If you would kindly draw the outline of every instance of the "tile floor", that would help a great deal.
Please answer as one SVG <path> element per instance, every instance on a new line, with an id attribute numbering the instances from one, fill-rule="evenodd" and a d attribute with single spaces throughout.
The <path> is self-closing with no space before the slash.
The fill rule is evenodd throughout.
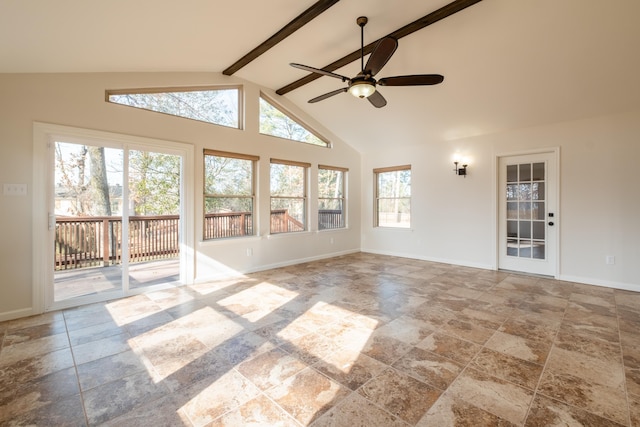
<path id="1" fill-rule="evenodd" d="M 261 425 L 266 426 L 549 426 L 553 425 L 622 426 L 640 425 L 640 293 L 378 255 L 360 253 L 160 292 L 0 323 L 0 425 L 227 426 Z"/>

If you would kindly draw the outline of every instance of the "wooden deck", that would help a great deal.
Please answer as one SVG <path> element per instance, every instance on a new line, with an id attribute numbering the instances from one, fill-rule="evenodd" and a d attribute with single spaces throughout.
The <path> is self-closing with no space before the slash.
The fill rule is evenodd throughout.
<path id="1" fill-rule="evenodd" d="M 54 276 L 54 292 L 56 301 L 61 301 L 77 297 L 97 294 L 122 289 L 122 269 L 120 265 L 104 267 L 95 267 L 62 271 L 55 271 Z M 129 264 L 129 288 L 133 289 L 160 284 L 179 284 L 179 259 L 167 259 L 161 260 Z"/>

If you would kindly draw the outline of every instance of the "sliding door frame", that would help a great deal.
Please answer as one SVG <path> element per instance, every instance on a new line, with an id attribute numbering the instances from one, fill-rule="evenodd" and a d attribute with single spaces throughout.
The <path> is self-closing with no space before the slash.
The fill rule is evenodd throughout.
<path id="1" fill-rule="evenodd" d="M 34 122 L 33 129 L 34 168 L 33 166 L 32 249 L 33 258 L 32 265 L 32 313 L 36 314 L 104 300 L 104 296 L 99 295 L 82 297 L 56 302 L 53 297 L 54 272 L 52 266 L 53 254 L 53 229 L 55 225 L 52 202 L 53 162 L 53 146 L 57 140 L 74 143 L 85 143 L 91 145 L 101 145 L 123 149 L 127 152 L 132 149 L 155 151 L 181 156 L 182 161 L 181 178 L 180 243 L 180 284 L 192 284 L 194 279 L 194 174 L 194 147 L 188 144 L 59 125 Z M 162 285 L 148 288 L 136 289 L 123 289 L 123 296 L 141 293 L 162 287 Z"/>

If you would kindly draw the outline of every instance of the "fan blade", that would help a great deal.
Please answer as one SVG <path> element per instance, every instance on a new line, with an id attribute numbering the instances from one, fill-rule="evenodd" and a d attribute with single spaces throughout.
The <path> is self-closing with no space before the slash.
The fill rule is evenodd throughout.
<path id="1" fill-rule="evenodd" d="M 441 75 L 437 74 L 431 74 L 427 75 L 415 75 L 399 76 L 383 78 L 378 80 L 377 84 L 384 86 L 405 86 L 428 85 L 433 85 L 441 83 L 445 78 Z"/>
<path id="2" fill-rule="evenodd" d="M 379 41 L 371 54 L 363 71 L 366 76 L 367 74 L 374 76 L 379 72 L 392 56 L 397 48 L 398 44 L 397 39 L 390 37 L 385 37 Z"/>
<path id="3" fill-rule="evenodd" d="M 367 98 L 372 105 L 377 108 L 379 108 L 384 107 L 387 103 L 386 99 L 384 98 L 380 92 L 376 90 L 374 93 Z"/>
<path id="4" fill-rule="evenodd" d="M 348 88 L 340 88 L 342 89 L 335 90 L 331 92 L 321 95 L 312 99 L 307 102 L 309 103 L 315 103 L 328 98 L 344 92 L 347 92 Z"/>
<path id="5" fill-rule="evenodd" d="M 343 82 L 349 80 L 349 78 L 332 72 L 312 67 L 300 64 L 294 63 L 289 63 L 292 67 L 319 74 L 337 78 L 342 80 Z"/>

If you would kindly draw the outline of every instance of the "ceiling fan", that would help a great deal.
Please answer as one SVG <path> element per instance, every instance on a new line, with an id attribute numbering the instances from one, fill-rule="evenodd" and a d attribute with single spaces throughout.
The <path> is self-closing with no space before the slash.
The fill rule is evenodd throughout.
<path id="1" fill-rule="evenodd" d="M 316 97 L 307 102 L 315 103 L 344 92 L 348 92 L 359 98 L 367 98 L 374 107 L 379 108 L 383 107 L 388 103 L 380 92 L 376 90 L 376 86 L 408 86 L 433 85 L 441 83 L 444 79 L 443 75 L 435 74 L 429 74 L 411 75 L 388 77 L 377 80 L 374 77 L 391 58 L 398 46 L 398 42 L 395 38 L 388 36 L 381 39 L 374 48 L 365 66 L 364 63 L 364 27 L 368 21 L 368 17 L 360 16 L 356 21 L 361 29 L 361 70 L 355 77 L 351 78 L 332 72 L 292 62 L 291 66 L 307 71 L 340 79 L 344 82 L 348 82 L 348 86 Z"/>

